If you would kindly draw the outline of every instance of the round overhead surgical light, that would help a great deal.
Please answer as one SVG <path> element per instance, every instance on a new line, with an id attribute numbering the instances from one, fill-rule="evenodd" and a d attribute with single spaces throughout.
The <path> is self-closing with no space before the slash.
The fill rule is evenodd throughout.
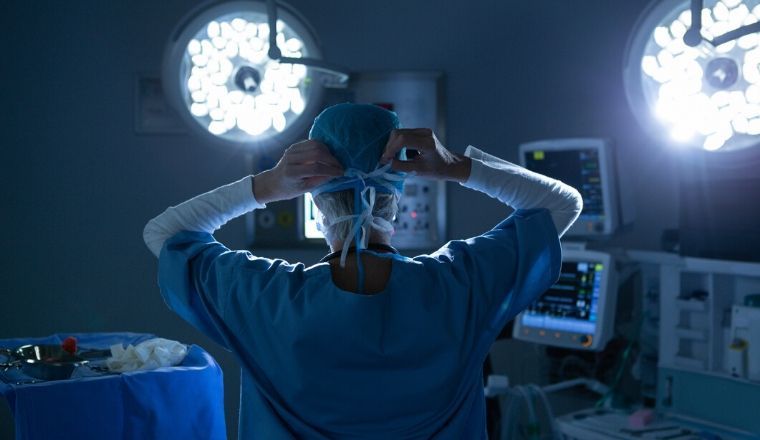
<path id="1" fill-rule="evenodd" d="M 712 151 L 736 150 L 756 145 L 760 140 L 760 30 L 760 0 L 667 0 L 653 3 L 639 20 L 636 31 L 629 42 L 625 61 L 624 76 L 627 97 L 633 111 L 645 128 L 660 127 L 657 131 L 668 135 L 672 140 Z"/>
<path id="2" fill-rule="evenodd" d="M 277 60 L 270 58 L 270 22 L 266 3 L 253 1 L 232 1 L 234 2 L 204 4 L 190 13 L 172 34 L 164 57 L 163 80 L 166 96 L 184 119 L 191 125 L 223 143 L 247 146 L 265 143 L 276 145 L 290 141 L 292 137 L 302 134 L 311 123 L 320 105 L 323 91 L 316 69 L 296 62 L 281 62 L 282 57 L 293 59 L 320 59 L 321 55 L 314 36 L 304 21 L 293 11 L 278 4 L 276 24 L 276 44 L 281 56 Z"/>

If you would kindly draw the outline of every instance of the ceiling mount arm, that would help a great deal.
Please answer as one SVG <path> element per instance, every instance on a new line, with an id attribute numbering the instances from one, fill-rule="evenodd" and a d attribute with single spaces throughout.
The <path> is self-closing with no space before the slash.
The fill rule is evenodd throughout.
<path id="1" fill-rule="evenodd" d="M 279 60 L 282 56 L 281 52 L 277 44 L 276 38 L 277 32 L 277 19 L 278 21 L 276 0 L 267 0 L 267 15 L 269 31 L 269 42 L 268 57 L 274 60 Z"/>
<path id="2" fill-rule="evenodd" d="M 760 32 L 760 22 L 756 22 L 736 29 L 728 32 L 717 37 L 713 38 L 712 43 L 716 47 L 749 34 L 754 33 Z"/>
<path id="3" fill-rule="evenodd" d="M 344 85 L 348 82 L 349 76 L 346 69 L 332 64 L 319 59 L 311 58 L 301 58 L 283 57 L 280 49 L 277 43 L 277 19 L 278 21 L 276 0 L 266 0 L 269 31 L 269 45 L 268 56 L 273 60 L 279 61 L 281 63 L 296 64 L 300 64 L 334 76 L 338 85 Z"/>
<path id="4" fill-rule="evenodd" d="M 699 45 L 703 38 L 701 34 L 702 22 L 702 18 L 703 0 L 691 0 L 690 6 L 691 18 L 691 25 L 683 37 L 683 42 L 690 47 L 695 47 Z"/>

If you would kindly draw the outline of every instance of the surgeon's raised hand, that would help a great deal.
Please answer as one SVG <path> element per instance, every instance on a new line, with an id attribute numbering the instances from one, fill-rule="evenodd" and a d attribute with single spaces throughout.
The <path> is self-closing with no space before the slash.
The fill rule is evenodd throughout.
<path id="1" fill-rule="evenodd" d="M 409 173 L 413 172 L 417 175 L 425 177 L 463 182 L 469 178 L 471 163 L 469 158 L 452 153 L 443 146 L 432 131 L 427 128 L 417 128 L 413 129 L 397 129 L 392 132 L 381 159 L 382 164 L 392 161 L 391 168 L 397 171 Z M 396 156 L 403 148 L 407 148 L 407 155 L 410 156 L 410 149 L 415 151 L 407 160 L 401 160 Z"/>
<path id="2" fill-rule="evenodd" d="M 292 145 L 288 148 L 276 166 L 271 169 L 258 174 L 253 178 L 253 189 L 256 200 L 263 203 L 294 198 L 336 177 L 343 175 L 344 170 L 338 160 L 333 156 L 325 145 L 316 141 L 307 140 Z"/>

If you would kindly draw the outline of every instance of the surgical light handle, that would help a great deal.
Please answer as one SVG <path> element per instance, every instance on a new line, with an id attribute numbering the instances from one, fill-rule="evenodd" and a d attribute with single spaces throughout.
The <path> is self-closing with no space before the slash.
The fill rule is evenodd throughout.
<path id="1" fill-rule="evenodd" d="M 338 84 L 343 84 L 347 83 L 349 76 L 345 69 L 318 59 L 305 57 L 301 58 L 283 57 L 277 43 L 277 7 L 276 0 L 267 0 L 267 13 L 269 29 L 269 45 L 268 56 L 273 60 L 279 61 L 280 63 L 297 64 L 301 64 L 332 75 L 336 77 Z"/>

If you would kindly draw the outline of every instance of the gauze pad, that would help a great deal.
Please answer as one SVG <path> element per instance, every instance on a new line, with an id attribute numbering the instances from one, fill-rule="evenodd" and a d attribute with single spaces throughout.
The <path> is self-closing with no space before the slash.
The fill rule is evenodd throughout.
<path id="1" fill-rule="evenodd" d="M 106 360 L 106 365 L 110 371 L 119 372 L 125 372 L 143 370 L 150 370 L 162 367 L 173 366 L 182 362 L 188 351 L 186 346 L 178 342 L 161 338 L 154 338 L 149 340 L 142 342 L 134 346 L 130 344 L 125 348 L 120 344 L 115 344 L 110 347 L 112 356 Z"/>

